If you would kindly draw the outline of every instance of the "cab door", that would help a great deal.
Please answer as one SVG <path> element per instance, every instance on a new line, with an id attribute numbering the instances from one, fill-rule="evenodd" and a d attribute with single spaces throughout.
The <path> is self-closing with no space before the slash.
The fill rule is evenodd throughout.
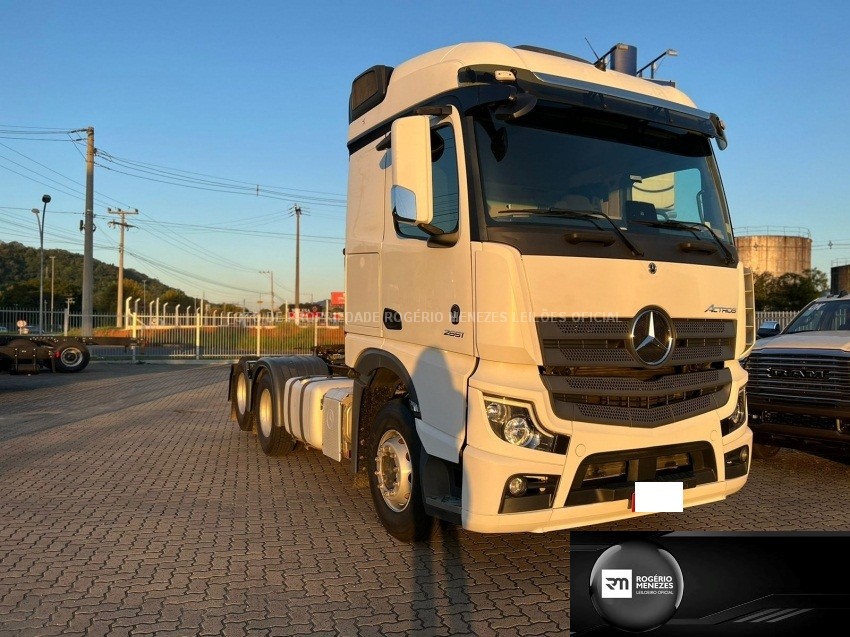
<path id="1" fill-rule="evenodd" d="M 400 222 L 393 214 L 391 190 L 392 179 L 388 180 L 388 200 L 382 259 L 382 297 L 386 311 L 396 316 L 384 316 L 384 335 L 388 339 L 472 356 L 473 351 L 472 324 L 472 276 L 467 199 L 459 186 L 466 183 L 460 134 L 460 122 L 456 110 L 446 117 L 431 116 L 431 202 L 433 213 L 430 230 L 436 229 L 445 234 L 436 237 L 413 224 Z"/>
<path id="2" fill-rule="evenodd" d="M 456 461 L 464 438 L 467 381 L 474 367 L 473 308 L 472 275 L 468 202 L 465 191 L 466 175 L 459 114 L 453 107 L 448 115 L 429 116 L 430 136 L 430 204 L 433 208 L 433 215 L 425 230 L 415 224 L 400 221 L 393 208 L 392 147 L 388 150 L 387 203 L 381 261 L 381 292 L 385 349 L 396 355 L 406 366 L 416 387 L 423 421 L 418 426 L 424 446 L 430 453 Z"/>

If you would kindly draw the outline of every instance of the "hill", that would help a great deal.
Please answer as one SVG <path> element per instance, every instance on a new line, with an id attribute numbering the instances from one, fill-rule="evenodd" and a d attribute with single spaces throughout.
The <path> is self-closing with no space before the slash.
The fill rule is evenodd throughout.
<path id="1" fill-rule="evenodd" d="M 16 242 L 0 242 L 0 308 L 15 307 L 37 308 L 39 295 L 39 250 Z M 56 308 L 64 307 L 67 297 L 73 298 L 74 308 L 80 308 L 82 303 L 83 256 L 69 251 L 47 248 L 44 252 L 44 292 L 45 304 L 49 307 L 51 275 L 51 257 L 55 257 L 53 266 L 54 304 Z M 162 302 L 169 301 L 173 306 L 178 303 L 187 307 L 195 304 L 196 300 L 181 290 L 167 286 L 155 278 L 130 268 L 124 268 L 124 298 L 144 298 L 151 300 L 159 297 Z M 95 259 L 93 300 L 94 312 L 111 314 L 116 312 L 118 267 Z"/>

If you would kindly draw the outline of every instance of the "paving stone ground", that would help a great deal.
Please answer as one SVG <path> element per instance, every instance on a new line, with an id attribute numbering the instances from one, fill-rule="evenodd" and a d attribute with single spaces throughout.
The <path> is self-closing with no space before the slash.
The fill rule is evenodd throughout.
<path id="1" fill-rule="evenodd" d="M 367 488 L 356 487 L 348 470 L 314 451 L 300 451 L 284 459 L 266 459 L 253 438 L 230 423 L 226 394 L 228 367 L 219 364 L 191 365 L 93 363 L 80 374 L 42 374 L 34 377 L 0 376 L 0 635 L 566 635 L 568 627 L 569 533 L 482 535 L 447 526 L 429 545 L 406 546 L 387 535 L 373 512 Z M 773 461 L 756 461 L 746 490 L 726 501 L 674 514 L 644 517 L 596 528 L 672 530 L 850 530 L 850 466 L 785 450 Z"/>

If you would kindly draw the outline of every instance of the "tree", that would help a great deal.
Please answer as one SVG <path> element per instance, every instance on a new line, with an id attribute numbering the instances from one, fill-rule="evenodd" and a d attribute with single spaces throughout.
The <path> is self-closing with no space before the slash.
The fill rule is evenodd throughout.
<path id="1" fill-rule="evenodd" d="M 803 308 L 806 304 L 825 293 L 828 289 L 828 280 L 827 275 L 817 268 L 805 270 L 803 274 L 793 273 L 785 273 L 777 277 L 767 272 L 757 274 L 754 278 L 754 282 L 757 311 L 797 311 Z"/>
<path id="2" fill-rule="evenodd" d="M 8 285 L 0 294 L 0 307 L 6 307 L 17 306 L 23 308 L 38 308 L 39 300 L 39 281 L 37 280 L 28 280 Z"/>

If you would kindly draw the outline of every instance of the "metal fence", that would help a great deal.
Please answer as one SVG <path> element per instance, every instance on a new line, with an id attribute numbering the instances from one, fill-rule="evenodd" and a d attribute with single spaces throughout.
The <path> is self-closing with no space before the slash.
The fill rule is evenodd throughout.
<path id="1" fill-rule="evenodd" d="M 344 331 L 341 317 L 321 314 L 304 314 L 298 317 L 267 313 L 263 314 L 234 313 L 203 315 L 199 312 L 183 314 L 136 314 L 131 312 L 117 327 L 116 314 L 101 314 L 93 316 L 94 337 L 134 337 L 144 343 L 137 347 L 118 345 L 94 345 L 89 348 L 94 360 L 119 359 L 142 360 L 165 359 L 221 359 L 232 360 L 244 355 L 259 355 L 309 354 L 317 347 L 340 345 L 344 342 Z M 42 332 L 38 323 L 38 310 L 12 308 L 0 309 L 0 332 L 38 334 Z M 44 333 L 62 334 L 74 337 L 81 334 L 82 316 L 68 312 L 46 312 Z M 26 322 L 26 327 L 18 328 L 18 321 Z"/>
<path id="2" fill-rule="evenodd" d="M 341 345 L 344 341 L 344 331 L 341 317 L 310 314 L 297 317 L 281 314 L 243 314 L 235 313 L 204 315 L 197 313 L 144 314 L 130 313 L 118 328 L 115 314 L 99 314 L 92 316 L 95 336 L 137 337 L 145 343 L 136 347 L 95 345 L 90 348 L 94 360 L 119 359 L 143 360 L 166 359 L 219 359 L 232 360 L 244 355 L 259 355 L 310 354 L 315 347 Z M 0 333 L 24 332 L 16 325 L 24 320 L 30 333 L 41 333 L 36 309 L 0 308 Z M 44 312 L 45 332 L 75 336 L 80 334 L 82 319 L 80 313 Z M 756 312 L 756 326 L 768 320 L 778 320 L 784 328 L 797 312 L 763 312 Z"/>
<path id="3" fill-rule="evenodd" d="M 756 313 L 756 325 L 757 327 L 766 321 L 778 321 L 783 329 L 787 326 L 790 321 L 797 313 L 793 311 L 761 311 Z"/>

